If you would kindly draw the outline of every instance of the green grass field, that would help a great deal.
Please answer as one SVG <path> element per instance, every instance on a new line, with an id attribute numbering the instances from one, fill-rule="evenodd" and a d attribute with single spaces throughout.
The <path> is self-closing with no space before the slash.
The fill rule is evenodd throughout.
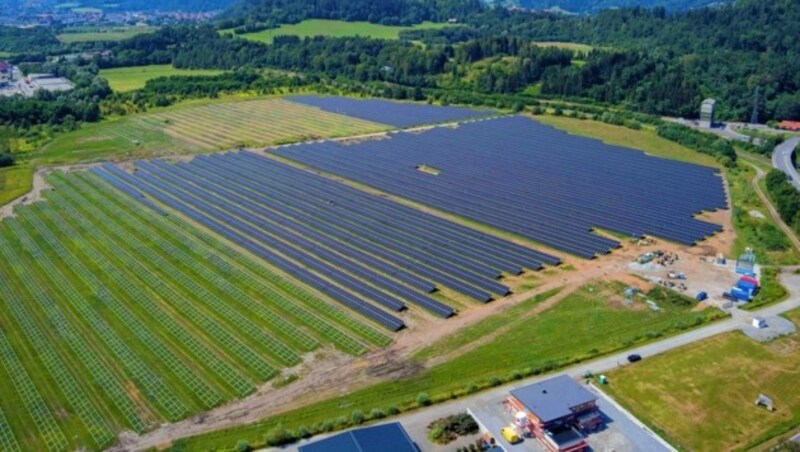
<path id="1" fill-rule="evenodd" d="M 77 29 L 68 29 L 57 36 L 60 41 L 67 44 L 82 42 L 107 42 L 124 40 L 138 35 L 155 31 L 156 27 L 140 27 L 112 27 L 108 28 L 96 27 Z"/>
<path id="2" fill-rule="evenodd" d="M 194 153 L 228 149 L 237 145 L 258 146 L 314 138 L 348 136 L 386 130 L 385 126 L 325 112 L 318 109 L 278 99 L 267 99 L 185 106 L 147 114 L 118 118 L 97 124 L 87 125 L 77 131 L 59 136 L 32 155 L 37 163 L 68 163 L 114 159 L 142 158 L 168 154 Z"/>
<path id="3" fill-rule="evenodd" d="M 663 310 L 658 313 L 648 310 L 640 300 L 632 308 L 622 304 L 621 285 L 600 283 L 584 287 L 538 315 L 529 315 L 530 311 L 547 300 L 547 296 L 533 298 L 510 310 L 487 318 L 480 323 L 432 345 L 418 354 L 417 360 L 459 349 L 463 354 L 407 379 L 391 381 L 305 407 L 250 425 L 188 439 L 176 444 L 176 448 L 211 450 L 230 448 L 243 438 L 253 445 L 263 444 L 264 434 L 279 425 L 286 429 L 312 428 L 327 420 L 337 423 L 340 416 L 349 417 L 356 409 L 369 414 L 375 407 L 387 412 L 392 406 L 402 410 L 417 408 L 417 394 L 425 391 L 433 402 L 440 402 L 507 381 L 543 372 L 673 333 L 722 315 L 713 309 L 697 313 L 655 297 Z M 490 341 L 473 345 L 476 341 L 495 333 Z"/>
<path id="4" fill-rule="evenodd" d="M 4 205 L 22 196 L 30 191 L 32 187 L 33 166 L 26 164 L 22 164 L 7 168 L 0 169 L 0 206 Z"/>
<path id="5" fill-rule="evenodd" d="M 161 216 L 118 192 L 90 173 L 55 174 L 48 179 L 55 186 L 45 202 L 18 207 L 15 217 L 0 221 L 0 281 L 0 448 L 30 450 L 100 450 L 113 444 L 121 430 L 144 431 L 164 421 L 176 421 L 254 392 L 258 384 L 301 362 L 301 356 L 328 344 L 354 356 L 389 343 L 390 338 L 340 306 L 303 288 L 284 275 L 174 216 Z"/>
<path id="6" fill-rule="evenodd" d="M 108 80 L 110 86 L 114 91 L 123 92 L 131 91 L 143 88 L 148 80 L 162 77 L 178 75 L 185 76 L 196 75 L 200 76 L 207 75 L 218 75 L 224 71 L 212 70 L 201 70 L 177 69 L 170 65 L 151 65 L 149 66 L 127 67 L 121 68 L 105 69 L 100 71 L 100 75 Z"/>
<path id="7" fill-rule="evenodd" d="M 288 35 L 303 37 L 323 36 L 338 37 L 359 36 L 381 39 L 398 39 L 402 31 L 418 29 L 436 29 L 453 25 L 427 22 L 408 27 L 398 26 L 389 26 L 364 22 L 350 22 L 334 20 L 312 19 L 291 25 L 283 25 L 279 28 L 265 30 L 258 32 L 238 35 L 246 39 L 269 44 L 275 36 Z M 221 33 L 231 33 L 231 30 L 222 30 Z"/>
<path id="8" fill-rule="evenodd" d="M 793 247 L 783 231 L 779 229 L 770 216 L 768 211 L 761 201 L 752 185 L 752 181 L 756 174 L 755 170 L 748 165 L 741 163 L 734 169 L 726 171 L 726 177 L 729 183 L 731 195 L 735 201 L 732 219 L 737 236 L 732 248 L 732 256 L 738 256 L 748 247 L 753 248 L 760 263 L 768 265 L 788 265 L 800 263 L 800 254 Z M 752 212 L 759 212 L 763 218 L 754 216 Z"/>
<path id="9" fill-rule="evenodd" d="M 562 49 L 571 50 L 575 52 L 587 53 L 593 50 L 594 48 L 593 46 L 585 44 L 568 42 L 548 41 L 542 41 L 534 43 L 541 47 L 550 47 Z"/>
<path id="10" fill-rule="evenodd" d="M 744 450 L 800 425 L 800 337 L 796 335 L 780 339 L 768 344 L 759 344 L 736 331 L 660 355 L 610 373 L 607 391 L 642 420 L 666 434 L 673 444 L 687 450 Z M 754 401 L 761 392 L 775 401 L 776 411 L 770 414 L 762 407 L 755 406 Z M 795 311 L 788 316 L 796 323 L 800 323 L 800 311 Z"/>

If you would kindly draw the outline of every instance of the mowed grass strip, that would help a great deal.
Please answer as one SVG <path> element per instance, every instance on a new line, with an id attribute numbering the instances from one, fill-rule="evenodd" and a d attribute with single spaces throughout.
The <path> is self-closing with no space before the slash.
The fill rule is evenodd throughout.
<path id="1" fill-rule="evenodd" d="M 388 40 L 399 39 L 401 31 L 427 29 L 440 29 L 454 24 L 426 22 L 411 26 L 391 26 L 362 22 L 350 22 L 337 20 L 311 19 L 294 24 L 281 25 L 280 27 L 247 34 L 237 35 L 242 38 L 262 43 L 271 44 L 275 37 L 288 35 L 302 38 L 316 36 L 339 37 L 346 37 L 357 36 Z M 221 30 L 221 34 L 231 34 L 233 30 Z"/>
<path id="2" fill-rule="evenodd" d="M 272 98 L 194 106 L 180 106 L 157 112 L 116 119 L 96 124 L 86 125 L 76 131 L 59 136 L 32 155 L 38 164 L 65 164 L 92 161 L 157 157 L 163 155 L 205 152 L 227 149 L 241 145 L 257 147 L 292 141 L 350 136 L 389 130 L 388 126 L 330 113 L 281 99 Z"/>
<path id="3" fill-rule="evenodd" d="M 469 328 L 463 333 L 468 339 L 457 339 L 461 354 L 447 362 L 422 371 L 408 378 L 389 381 L 285 413 L 252 425 L 212 433 L 180 441 L 180 445 L 189 449 L 219 449 L 233 447 L 238 440 L 244 439 L 255 445 L 263 444 L 264 434 L 277 426 L 294 430 L 302 427 L 311 428 L 325 421 L 335 422 L 341 416 L 348 418 L 353 411 L 369 413 L 376 408 L 386 411 L 390 406 L 405 410 L 418 408 L 417 395 L 425 391 L 434 402 L 444 401 L 493 385 L 550 370 L 685 330 L 693 325 L 711 320 L 721 315 L 717 311 L 692 312 L 691 306 L 678 306 L 654 296 L 662 309 L 659 313 L 649 310 L 643 301 L 637 301 L 631 308 L 621 302 L 623 285 L 599 283 L 586 286 L 567 296 L 553 307 L 537 315 L 527 316 L 515 309 L 484 319 L 506 327 L 490 340 L 477 342 L 488 334 L 480 324 Z M 451 339 L 446 338 L 430 347 L 446 351 L 454 349 Z M 545 301 L 545 296 L 526 303 L 530 309 Z"/>
<path id="4" fill-rule="evenodd" d="M 643 421 L 664 433 L 674 445 L 690 450 L 740 450 L 747 449 L 800 425 L 800 338 L 797 334 L 766 344 L 757 343 L 739 332 L 732 332 L 672 351 L 610 373 L 607 391 Z M 777 411 L 771 413 L 753 403 L 759 394 L 764 394 L 773 399 Z M 796 324 L 800 319 L 800 311 L 794 311 L 791 316 Z"/>
<path id="5" fill-rule="evenodd" d="M 224 72 L 220 70 L 184 69 L 178 69 L 171 65 L 150 65 L 146 66 L 127 67 L 108 69 L 104 69 L 100 71 L 100 76 L 106 79 L 113 90 L 119 92 L 127 92 L 143 88 L 147 81 L 160 77 L 177 76 L 195 76 L 218 75 Z M 59 35 L 59 39 L 66 43 L 63 39 L 74 40 L 70 42 L 84 42 L 92 40 L 92 38 L 102 38 L 104 34 L 108 36 L 114 37 L 114 35 L 102 33 L 85 33 L 72 35 L 73 34 Z M 109 39 L 96 39 L 99 40 L 111 40 Z"/>

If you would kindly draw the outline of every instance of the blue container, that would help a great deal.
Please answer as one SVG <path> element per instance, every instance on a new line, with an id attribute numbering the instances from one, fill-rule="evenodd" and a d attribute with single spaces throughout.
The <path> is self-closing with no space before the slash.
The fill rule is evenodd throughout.
<path id="1" fill-rule="evenodd" d="M 707 293 L 705 291 L 701 291 L 695 296 L 696 301 L 703 301 L 707 299 L 708 297 Z"/>
<path id="2" fill-rule="evenodd" d="M 750 281 L 743 280 L 739 280 L 736 286 L 744 290 L 754 290 L 758 287 L 756 284 Z"/>
<path id="3" fill-rule="evenodd" d="M 748 301 L 752 298 L 751 297 L 750 293 L 749 293 L 744 290 L 737 287 L 735 287 L 731 289 L 731 293 L 737 300 L 744 301 Z"/>

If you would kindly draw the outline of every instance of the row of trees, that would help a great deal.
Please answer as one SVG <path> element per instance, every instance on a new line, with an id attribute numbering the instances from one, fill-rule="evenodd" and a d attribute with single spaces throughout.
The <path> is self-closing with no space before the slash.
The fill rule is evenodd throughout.
<path id="1" fill-rule="evenodd" d="M 796 231 L 800 232 L 800 193 L 788 182 L 785 174 L 777 170 L 773 169 L 767 176 L 765 180 L 767 189 L 776 206 L 781 218 Z"/>
<path id="2" fill-rule="evenodd" d="M 251 30 L 260 27 L 273 27 L 279 24 L 294 23 L 310 18 L 325 19 L 335 19 L 351 21 L 366 21 L 388 25 L 411 25 L 426 21 L 444 22 L 451 18 L 465 19 L 468 15 L 480 12 L 484 9 L 484 4 L 479 0 L 303 0 L 242 0 L 225 12 L 220 27 L 225 28 L 240 27 Z"/>

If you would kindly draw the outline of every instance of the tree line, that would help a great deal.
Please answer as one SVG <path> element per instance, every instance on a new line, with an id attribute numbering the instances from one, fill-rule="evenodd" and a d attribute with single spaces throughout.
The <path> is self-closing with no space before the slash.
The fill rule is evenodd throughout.
<path id="1" fill-rule="evenodd" d="M 773 169 L 767 175 L 765 180 L 767 189 L 782 219 L 791 227 L 796 231 L 800 233 L 800 192 L 793 187 L 788 181 L 786 175 L 779 170 Z"/>

